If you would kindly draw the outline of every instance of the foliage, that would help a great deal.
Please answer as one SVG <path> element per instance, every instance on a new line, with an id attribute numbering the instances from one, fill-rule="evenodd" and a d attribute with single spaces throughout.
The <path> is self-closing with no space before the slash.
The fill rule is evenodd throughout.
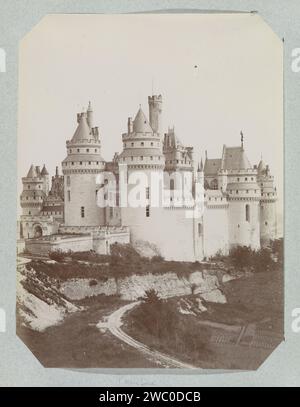
<path id="1" fill-rule="evenodd" d="M 272 252 L 276 259 L 279 264 L 281 265 L 283 264 L 284 256 L 284 243 L 283 238 L 281 238 L 279 239 L 273 240 L 270 245 Z"/>
<path id="2" fill-rule="evenodd" d="M 256 272 L 267 271 L 274 267 L 274 262 L 270 248 L 263 248 L 259 250 L 255 251 L 249 247 L 243 246 L 237 246 L 230 251 L 229 258 L 233 265 L 237 268 L 249 268 Z"/>
<path id="3" fill-rule="evenodd" d="M 145 291 L 145 295 L 141 298 L 142 301 L 149 304 L 155 304 L 159 302 L 160 300 L 160 298 L 156 290 L 154 289 L 150 289 Z"/>
<path id="4" fill-rule="evenodd" d="M 206 344 L 209 342 L 209 334 L 207 329 L 197 324 L 193 316 L 185 316 L 179 313 L 177 308 L 172 301 L 163 300 L 158 297 L 154 290 L 149 290 L 143 302 L 129 314 L 129 321 L 127 327 L 131 335 L 152 348 L 171 354 L 176 355 L 178 358 L 192 362 L 203 358 L 208 351 Z"/>
<path id="5" fill-rule="evenodd" d="M 112 265 L 120 265 L 135 264 L 139 264 L 143 261 L 144 262 L 148 262 L 148 259 L 144 258 L 134 249 L 132 245 L 128 244 L 122 244 L 114 243 L 111 247 L 111 256 L 110 261 Z"/>
<path id="6" fill-rule="evenodd" d="M 109 255 L 102 255 L 98 254 L 93 250 L 89 250 L 91 251 L 77 252 L 69 252 L 69 257 L 70 257 L 74 260 L 91 262 L 92 263 L 107 263 L 111 260 Z"/>
<path id="7" fill-rule="evenodd" d="M 49 258 L 58 262 L 63 262 L 66 255 L 65 253 L 60 250 L 54 250 L 56 251 L 49 252 Z"/>

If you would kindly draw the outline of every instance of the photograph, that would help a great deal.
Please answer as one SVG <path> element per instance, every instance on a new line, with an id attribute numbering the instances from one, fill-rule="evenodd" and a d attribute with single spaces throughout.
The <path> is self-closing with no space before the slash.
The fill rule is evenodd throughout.
<path id="1" fill-rule="evenodd" d="M 18 74 L 17 247 L 16 334 L 45 368 L 137 368 L 225 370 L 257 370 L 284 340 L 284 161 L 283 41 L 257 12 L 245 13 L 83 14 L 48 14 L 20 40 Z"/>

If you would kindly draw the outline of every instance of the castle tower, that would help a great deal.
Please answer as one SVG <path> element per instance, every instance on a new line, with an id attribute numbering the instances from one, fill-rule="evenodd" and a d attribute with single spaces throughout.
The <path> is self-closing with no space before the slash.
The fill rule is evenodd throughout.
<path id="1" fill-rule="evenodd" d="M 149 112 L 149 117 L 150 125 L 154 133 L 158 133 L 162 136 L 163 132 L 162 125 L 162 96 L 160 95 L 151 95 L 153 96 L 148 96 Z"/>
<path id="2" fill-rule="evenodd" d="M 77 118 L 78 126 L 71 140 L 66 141 L 67 152 L 67 156 L 62 163 L 62 167 L 64 178 L 64 202 L 65 214 L 64 218 L 66 226 L 96 226 L 104 223 L 104 210 L 97 205 L 97 175 L 103 171 L 105 167 L 105 163 L 101 155 L 101 145 L 98 131 L 98 127 L 92 127 L 92 109 L 89 103 L 88 113 L 84 112 L 77 114 Z"/>
<path id="3" fill-rule="evenodd" d="M 274 178 L 270 172 L 269 166 L 267 164 L 266 166 L 262 159 L 259 164 L 257 169 L 258 173 L 258 183 L 260 187 L 261 192 L 260 209 L 260 238 L 262 246 L 266 246 L 272 240 L 276 239 L 277 235 L 277 225 L 276 208 L 277 196 L 276 187 L 274 187 Z"/>
<path id="4" fill-rule="evenodd" d="M 177 203 L 180 198 L 181 200 L 184 193 L 185 185 L 193 181 L 194 171 L 193 152 L 193 148 L 184 146 L 176 134 L 173 126 L 173 128 L 168 128 L 168 132 L 164 135 L 163 152 L 165 159 L 165 171 L 170 175 L 170 183 L 169 188 L 171 192 L 171 204 Z"/>
<path id="5" fill-rule="evenodd" d="M 40 214 L 43 205 L 43 201 L 45 197 L 44 186 L 44 181 L 40 172 L 39 167 L 36 167 L 32 164 L 26 176 L 22 178 L 23 190 L 20 197 L 20 201 L 23 215 L 36 215 Z"/>
<path id="6" fill-rule="evenodd" d="M 120 192 L 121 212 L 122 224 L 126 226 L 130 224 L 131 230 L 131 237 L 132 241 L 141 240 L 151 241 L 157 233 L 157 212 L 162 211 L 161 195 L 161 191 L 159 187 L 163 181 L 163 171 L 165 163 L 160 135 L 152 129 L 148 120 L 140 106 L 133 122 L 131 118 L 128 119 L 127 133 L 122 135 L 123 146 L 123 150 L 119 157 L 119 167 L 120 185 L 124 179 L 128 182 L 128 191 L 122 190 L 122 184 Z M 133 198 L 141 199 L 141 204 L 137 206 L 133 207 Z M 158 206 L 152 207 L 151 200 L 155 196 L 158 200 Z M 126 197 L 129 200 L 124 204 Z"/>
<path id="7" fill-rule="evenodd" d="M 253 169 L 245 153 L 242 141 L 241 147 L 226 147 L 223 149 L 222 164 L 222 169 L 227 171 L 227 197 L 229 204 L 228 210 L 229 220 L 229 244 L 231 247 L 239 245 L 242 246 L 247 246 L 257 250 L 260 246 L 260 189 L 257 183 L 257 169 Z"/>

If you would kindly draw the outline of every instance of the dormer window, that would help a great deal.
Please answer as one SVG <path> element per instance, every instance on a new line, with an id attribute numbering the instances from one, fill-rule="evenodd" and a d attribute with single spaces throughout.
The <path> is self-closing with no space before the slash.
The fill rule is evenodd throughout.
<path id="1" fill-rule="evenodd" d="M 141 146 L 144 146 L 144 142 L 141 142 Z"/>
<path id="2" fill-rule="evenodd" d="M 89 151 L 89 149 L 86 149 L 87 154 Z"/>
<path id="3" fill-rule="evenodd" d="M 134 143 L 132 141 L 131 146 L 132 147 L 134 147 Z"/>
<path id="4" fill-rule="evenodd" d="M 80 149 L 77 149 L 78 154 L 80 151 Z"/>

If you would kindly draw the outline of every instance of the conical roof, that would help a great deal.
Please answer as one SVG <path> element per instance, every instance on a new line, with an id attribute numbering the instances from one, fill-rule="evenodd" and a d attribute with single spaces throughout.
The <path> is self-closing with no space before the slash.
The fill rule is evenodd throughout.
<path id="1" fill-rule="evenodd" d="M 143 133 L 147 132 L 148 133 L 153 133 L 153 131 L 144 113 L 140 107 L 133 122 L 133 131 L 136 133 Z"/>
<path id="2" fill-rule="evenodd" d="M 261 172 L 265 170 L 266 168 L 266 166 L 263 160 L 261 159 L 258 165 L 258 172 Z"/>
<path id="3" fill-rule="evenodd" d="M 49 174 L 45 166 L 45 165 L 44 163 L 41 173 L 42 177 L 44 175 L 49 175 Z"/>
<path id="4" fill-rule="evenodd" d="M 222 165 L 222 169 L 231 170 L 231 169 L 238 170 L 248 169 L 252 168 L 243 148 L 244 147 L 225 147 L 223 152 Z"/>
<path id="5" fill-rule="evenodd" d="M 33 178 L 37 177 L 36 167 L 33 165 L 32 164 L 28 172 L 27 177 L 29 178 Z"/>
<path id="6" fill-rule="evenodd" d="M 82 113 L 76 130 L 72 138 L 72 142 L 87 139 L 93 139 L 93 137 L 91 133 L 90 128 L 87 122 L 86 114 L 84 113 Z"/>

